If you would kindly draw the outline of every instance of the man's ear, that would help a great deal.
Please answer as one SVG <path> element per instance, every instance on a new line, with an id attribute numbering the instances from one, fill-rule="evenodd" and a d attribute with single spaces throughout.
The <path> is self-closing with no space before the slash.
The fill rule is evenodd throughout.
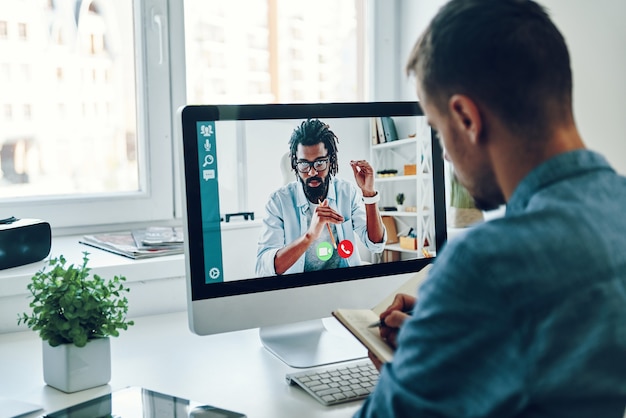
<path id="1" fill-rule="evenodd" d="M 480 140 L 483 122 L 482 119 L 481 114 L 475 102 L 467 96 L 458 94 L 457 94 L 450 97 L 448 104 L 452 121 L 456 124 L 457 129 L 467 134 L 471 141 L 475 144 Z"/>

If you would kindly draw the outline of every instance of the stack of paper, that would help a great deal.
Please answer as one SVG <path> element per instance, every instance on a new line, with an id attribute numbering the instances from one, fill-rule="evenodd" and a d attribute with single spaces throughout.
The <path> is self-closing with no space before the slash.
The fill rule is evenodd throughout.
<path id="1" fill-rule="evenodd" d="M 183 241 L 183 232 L 181 227 L 160 227 L 156 226 L 143 229 L 138 229 L 130 231 L 96 234 L 83 236 L 79 241 L 80 243 L 134 259 L 140 259 L 167 255 L 180 254 L 184 252 Z"/>

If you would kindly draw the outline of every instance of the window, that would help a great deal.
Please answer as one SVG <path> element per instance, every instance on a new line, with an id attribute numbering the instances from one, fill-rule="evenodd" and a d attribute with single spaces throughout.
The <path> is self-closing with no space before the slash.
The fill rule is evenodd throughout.
<path id="1" fill-rule="evenodd" d="M 20 68 L 19 72 L 21 77 L 24 82 L 30 82 L 31 80 L 31 68 L 30 64 L 22 64 L 18 67 Z"/>
<path id="2" fill-rule="evenodd" d="M 0 83 L 6 83 L 10 81 L 11 79 L 11 67 L 9 63 L 3 62 L 5 63 L 0 63 Z"/>
<path id="3" fill-rule="evenodd" d="M 3 54 L 11 69 L 32 69 L 23 77 L 0 77 L 0 87 L 5 105 L 3 129 L 0 133 L 0 146 L 4 151 L 0 160 L 0 215 L 46 219 L 57 230 L 118 223 L 171 219 L 174 215 L 171 110 L 169 95 L 150 92 L 167 88 L 169 74 L 157 65 L 166 27 L 158 34 L 152 23 L 160 14 L 155 10 L 167 10 L 166 0 L 88 0 L 47 3 L 34 0 L 22 0 L 0 8 L 9 28 L 17 28 L 16 40 L 10 36 L 3 42 L 10 54 Z M 20 106 L 19 119 L 13 106 Z M 148 122 L 148 114 L 156 121 Z"/>
<path id="4" fill-rule="evenodd" d="M 358 62 L 363 59 L 357 45 L 360 28 L 357 24 L 358 7 L 363 7 L 361 0 L 319 0 L 312 2 L 285 0 L 237 0 L 223 1 L 185 0 L 185 22 L 186 32 L 186 62 L 187 98 L 190 103 L 216 104 L 235 103 L 333 102 L 362 100 L 364 96 L 363 85 L 357 85 L 363 78 Z M 245 180 L 240 174 L 235 156 L 244 155 L 256 144 L 246 144 L 243 138 L 236 144 L 221 144 L 219 161 L 233 161 L 221 165 L 222 178 Z M 249 209 L 245 197 L 229 194 L 222 209 L 226 212 L 235 212 Z M 241 190 L 254 186 L 243 184 Z M 243 16 L 241 10 L 247 11 Z M 226 145 L 230 148 L 222 149 Z"/>
<path id="5" fill-rule="evenodd" d="M 0 215 L 46 219 L 60 233 L 118 224 L 171 220 L 180 215 L 180 191 L 174 188 L 180 183 L 177 155 L 176 109 L 184 103 L 255 103 L 309 101 L 356 101 L 364 97 L 358 47 L 360 35 L 357 16 L 365 0 L 321 0 L 314 2 L 295 2 L 288 0 L 75 0 L 62 2 L 26 0 L 0 4 L 0 47 L 4 52 L 0 65 L 1 119 L 0 146 Z M 304 83 L 289 80 L 294 71 Z M 326 62 L 319 64 L 320 53 L 328 57 Z M 300 39 L 293 39 L 294 28 Z"/>
<path id="6" fill-rule="evenodd" d="M 21 40 L 27 40 L 28 36 L 28 31 L 27 24 L 25 23 L 21 23 L 21 22 L 17 24 L 18 30 L 18 35 Z"/>
<path id="7" fill-rule="evenodd" d="M 11 121 L 13 117 L 13 110 L 12 105 L 8 104 L 5 104 L 4 107 L 4 116 L 6 121 Z"/>
<path id="8" fill-rule="evenodd" d="M 30 104 L 24 104 L 23 109 L 23 115 L 25 120 L 30 120 L 32 117 L 32 108 Z"/>
<path id="9" fill-rule="evenodd" d="M 187 98 L 190 103 L 254 103 L 308 101 L 356 101 L 364 99 L 363 86 L 357 86 L 359 68 L 357 40 L 360 35 L 357 25 L 358 7 L 363 7 L 360 0 L 320 0 L 313 2 L 286 0 L 233 0 L 227 1 L 185 0 Z M 199 87 L 217 82 L 228 87 L 220 93 L 220 89 Z M 324 88 L 318 83 L 319 79 L 332 80 L 333 84 Z M 322 74 L 333 71 L 337 76 L 330 78 Z M 336 62 L 335 66 L 323 66 L 332 59 Z M 266 77 L 259 78 L 260 72 Z"/>

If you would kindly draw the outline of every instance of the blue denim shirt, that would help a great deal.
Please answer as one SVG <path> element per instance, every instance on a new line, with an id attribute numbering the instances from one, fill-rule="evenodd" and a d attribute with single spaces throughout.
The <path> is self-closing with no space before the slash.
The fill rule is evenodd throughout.
<path id="1" fill-rule="evenodd" d="M 470 228 L 466 234 L 450 241 L 437 258 L 421 290 L 413 315 L 399 333 L 399 347 L 392 362 L 383 366 L 378 386 L 357 415 L 361 417 L 565 417 L 569 418 L 622 417 L 626 406 L 626 179 L 616 174 L 602 156 L 586 150 L 578 150 L 557 156 L 536 168 L 519 184 L 510 200 L 504 217 Z"/>
<path id="2" fill-rule="evenodd" d="M 263 227 L 258 246 L 256 268 L 256 275 L 260 277 L 276 275 L 274 264 L 274 259 L 277 251 L 304 234 L 309 229 L 310 209 L 309 202 L 304 193 L 302 185 L 298 182 L 294 181 L 282 187 L 271 195 L 266 205 L 266 215 L 263 221 Z M 379 253 L 383 251 L 387 236 L 385 231 L 382 243 L 373 243 L 368 237 L 365 210 L 361 195 L 353 184 L 339 178 L 331 178 L 327 195 L 329 206 L 342 215 L 344 219 L 343 223 L 336 226 L 338 243 L 346 238 L 354 244 L 354 252 L 347 260 L 349 267 L 362 264 L 355 237 L 358 236 L 367 249 L 374 253 Z M 305 256 L 303 255 L 284 274 L 304 272 Z"/>

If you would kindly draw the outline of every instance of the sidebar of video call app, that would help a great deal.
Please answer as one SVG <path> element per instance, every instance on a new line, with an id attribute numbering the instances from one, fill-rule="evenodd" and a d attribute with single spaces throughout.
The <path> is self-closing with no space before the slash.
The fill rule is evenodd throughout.
<path id="1" fill-rule="evenodd" d="M 198 154 L 199 166 L 202 220 L 205 269 L 205 283 L 216 283 L 224 281 L 223 274 L 220 216 L 218 176 L 218 165 L 216 149 L 216 129 L 214 121 L 197 122 Z"/>

